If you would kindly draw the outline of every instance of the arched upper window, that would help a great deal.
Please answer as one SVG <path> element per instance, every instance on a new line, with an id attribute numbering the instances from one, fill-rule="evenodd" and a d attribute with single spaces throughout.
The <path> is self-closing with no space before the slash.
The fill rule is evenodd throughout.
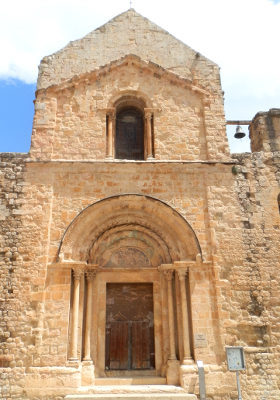
<path id="1" fill-rule="evenodd" d="M 117 112 L 116 119 L 115 147 L 115 158 L 119 159 L 140 160 L 144 160 L 144 119 L 143 112 L 134 107 L 130 107 L 121 110 Z"/>
<path id="2" fill-rule="evenodd" d="M 107 109 L 106 124 L 107 148 L 106 154 L 108 159 L 115 159 L 139 160 L 154 159 L 154 154 L 153 109 L 146 107 L 146 102 L 141 98 L 130 95 L 122 96 L 122 97 L 112 104 L 114 106 Z"/>

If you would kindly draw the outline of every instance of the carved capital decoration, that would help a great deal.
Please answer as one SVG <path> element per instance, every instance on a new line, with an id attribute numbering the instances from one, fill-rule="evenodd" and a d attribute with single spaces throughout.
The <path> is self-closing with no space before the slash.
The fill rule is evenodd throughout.
<path id="1" fill-rule="evenodd" d="M 149 112 L 145 111 L 145 119 L 150 120 L 153 114 L 151 113 L 153 112 L 147 111 Z"/>
<path id="2" fill-rule="evenodd" d="M 186 275 L 188 271 L 188 269 L 177 269 L 177 271 L 176 271 L 178 275 L 178 277 L 180 281 L 185 279 L 186 277 Z"/>
<path id="3" fill-rule="evenodd" d="M 87 281 L 93 281 L 97 273 L 98 272 L 94 269 L 89 269 L 85 271 Z"/>
<path id="4" fill-rule="evenodd" d="M 73 268 L 73 274 L 74 280 L 80 280 L 84 272 L 84 269 L 82 268 Z"/>
<path id="5" fill-rule="evenodd" d="M 116 109 L 114 108 L 107 108 L 106 110 L 106 114 L 109 118 L 114 119 L 116 118 Z"/>
<path id="6" fill-rule="evenodd" d="M 171 281 L 173 278 L 174 271 L 170 269 L 168 270 L 163 271 L 164 275 L 168 281 Z"/>

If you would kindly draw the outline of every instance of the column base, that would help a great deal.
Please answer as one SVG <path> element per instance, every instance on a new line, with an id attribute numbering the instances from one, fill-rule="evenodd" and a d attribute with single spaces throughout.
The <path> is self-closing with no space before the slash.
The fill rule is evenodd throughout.
<path id="1" fill-rule="evenodd" d="M 75 358 L 69 358 L 66 363 L 66 366 L 69 367 L 75 368 L 79 368 L 80 364 L 80 363 L 79 359 Z"/>
<path id="2" fill-rule="evenodd" d="M 81 378 L 81 382 L 82 386 L 90 386 L 94 385 L 95 381 L 95 366 L 94 366 L 92 361 L 90 360 L 84 360 L 83 362 L 82 360 Z"/>
<path id="3" fill-rule="evenodd" d="M 184 358 L 182 362 L 182 365 L 194 365 L 194 360 L 190 357 L 188 358 Z"/>
<path id="4" fill-rule="evenodd" d="M 166 375 L 167 384 L 170 385 L 179 385 L 180 381 L 179 371 L 180 363 L 178 360 L 168 360 L 167 364 Z"/>
<path id="5" fill-rule="evenodd" d="M 193 364 L 185 365 L 180 365 L 179 371 L 180 377 L 180 385 L 189 393 L 195 393 L 197 392 L 198 384 L 198 370 L 194 362 L 191 363 Z"/>

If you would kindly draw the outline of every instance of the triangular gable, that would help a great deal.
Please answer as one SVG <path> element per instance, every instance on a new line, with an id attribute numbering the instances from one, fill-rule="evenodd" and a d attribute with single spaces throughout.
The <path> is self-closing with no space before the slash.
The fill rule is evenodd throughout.
<path id="1" fill-rule="evenodd" d="M 192 79 L 195 70 L 198 71 L 202 68 L 203 72 L 199 75 L 208 77 L 214 74 L 215 76 L 219 73 L 217 65 L 202 56 L 158 26 L 136 12 L 132 8 L 114 18 L 106 24 L 91 32 L 83 38 L 69 43 L 66 47 L 50 56 L 44 58 L 41 63 L 39 68 L 38 89 L 45 88 L 72 78 L 73 76 L 82 74 L 91 71 L 121 58 L 129 54 L 134 54 L 144 60 L 148 60 L 174 73 L 187 79 Z"/>
<path id="2" fill-rule="evenodd" d="M 150 61 L 146 61 L 135 55 L 130 54 L 118 60 L 115 60 L 106 65 L 102 66 L 91 71 L 74 77 L 59 84 L 53 85 L 46 90 L 60 91 L 66 89 L 76 86 L 80 83 L 87 82 L 91 80 L 95 80 L 101 78 L 110 73 L 114 70 L 116 70 L 128 65 L 128 64 L 140 69 L 148 71 L 158 78 L 165 78 L 169 80 L 171 84 L 181 86 L 206 96 L 209 95 L 209 91 L 205 90 L 199 85 L 195 83 L 191 80 L 178 75 L 173 72 L 169 71 L 158 65 Z M 45 90 L 47 89 L 40 89 Z"/>

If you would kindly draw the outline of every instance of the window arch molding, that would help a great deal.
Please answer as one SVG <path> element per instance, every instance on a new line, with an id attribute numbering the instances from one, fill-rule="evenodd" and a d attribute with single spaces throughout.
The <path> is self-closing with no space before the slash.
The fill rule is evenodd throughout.
<path id="1" fill-rule="evenodd" d="M 113 94 L 108 102 L 108 108 L 114 108 L 120 104 L 121 104 L 123 100 L 128 99 L 126 100 L 130 99 L 130 101 L 134 101 L 138 103 L 143 105 L 143 107 L 150 108 L 154 108 L 153 104 L 150 98 L 145 93 L 141 91 L 129 90 L 125 90 L 121 91 L 116 91 L 114 95 Z"/>
<path id="2" fill-rule="evenodd" d="M 108 105 L 111 106 L 106 109 L 106 159 L 113 159 L 149 160 L 154 158 L 154 134 L 153 130 L 154 114 L 154 108 L 147 106 L 151 106 L 151 102 L 137 92 L 130 92 L 123 93 L 117 97 L 112 98 Z"/>

